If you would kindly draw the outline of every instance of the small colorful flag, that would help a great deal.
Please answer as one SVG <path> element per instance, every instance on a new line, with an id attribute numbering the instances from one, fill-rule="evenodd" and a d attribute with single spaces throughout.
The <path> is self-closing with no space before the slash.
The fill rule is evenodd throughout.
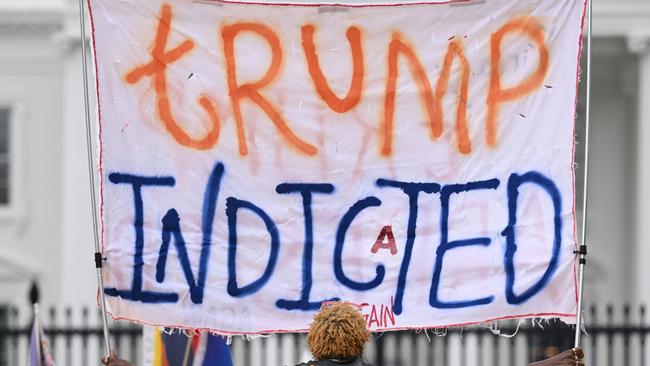
<path id="1" fill-rule="evenodd" d="M 162 332 L 157 328 L 152 328 L 145 332 L 145 341 L 144 364 L 155 366 L 231 366 L 233 365 L 229 347 L 226 342 L 225 338 L 207 333 L 202 333 L 191 336 L 179 333 L 169 334 Z"/>
<path id="2" fill-rule="evenodd" d="M 30 338 L 29 355 L 29 359 L 28 366 L 56 366 L 49 350 L 49 344 L 46 339 L 40 322 L 40 312 L 38 304 L 34 304 L 34 319 Z"/>

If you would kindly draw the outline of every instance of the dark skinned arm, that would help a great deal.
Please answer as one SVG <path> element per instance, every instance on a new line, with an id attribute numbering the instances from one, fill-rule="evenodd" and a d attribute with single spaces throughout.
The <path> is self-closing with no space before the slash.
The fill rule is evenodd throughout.
<path id="1" fill-rule="evenodd" d="M 565 351 L 551 358 L 544 360 L 536 362 L 531 363 L 527 366 L 583 366 L 585 365 L 583 360 L 584 356 L 583 350 L 580 348 L 574 348 Z"/>

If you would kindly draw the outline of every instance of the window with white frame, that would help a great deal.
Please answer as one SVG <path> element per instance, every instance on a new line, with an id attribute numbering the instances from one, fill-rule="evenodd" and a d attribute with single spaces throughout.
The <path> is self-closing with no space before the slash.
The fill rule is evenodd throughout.
<path id="1" fill-rule="evenodd" d="M 11 171 L 10 139 L 11 133 L 11 127 L 10 123 L 11 117 L 11 109 L 6 107 L 0 107 L 0 206 L 7 206 L 11 204 L 11 181 L 10 173 Z"/>

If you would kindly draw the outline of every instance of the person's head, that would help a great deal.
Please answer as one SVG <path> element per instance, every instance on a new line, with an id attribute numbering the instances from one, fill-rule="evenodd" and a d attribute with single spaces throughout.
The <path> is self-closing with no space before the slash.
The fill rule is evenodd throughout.
<path id="1" fill-rule="evenodd" d="M 360 311 L 351 305 L 346 303 L 337 302 L 327 304 L 314 316 L 314 320 L 310 327 L 307 339 L 310 350 L 316 360 L 329 359 L 346 359 L 359 356 L 363 353 L 364 346 L 371 334 L 366 327 L 365 321 Z"/>

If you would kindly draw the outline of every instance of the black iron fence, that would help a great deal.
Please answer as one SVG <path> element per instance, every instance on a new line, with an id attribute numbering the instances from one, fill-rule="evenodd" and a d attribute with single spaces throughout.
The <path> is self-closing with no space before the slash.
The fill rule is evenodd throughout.
<path id="1" fill-rule="evenodd" d="M 41 322 L 52 355 L 58 366 L 93 365 L 100 365 L 99 361 L 103 356 L 103 329 L 101 325 L 101 312 L 95 308 L 90 309 L 84 308 L 75 313 L 72 308 L 58 309 L 51 306 L 48 310 L 41 309 Z M 30 309 L 22 313 L 16 308 L 7 309 L 3 311 L 4 320 L 0 326 L 0 366 L 20 366 L 27 365 L 27 359 L 33 314 Z M 142 327 L 131 323 L 110 321 L 111 343 L 117 353 L 128 359 L 136 360 L 136 366 L 141 357 L 142 339 Z"/>
<path id="2" fill-rule="evenodd" d="M 492 326 L 430 331 L 389 332 L 382 334 L 374 334 L 366 349 L 365 356 L 370 362 L 380 366 L 433 365 L 456 366 L 482 366 L 525 365 L 529 362 L 551 356 L 573 346 L 574 328 L 557 321 L 527 321 L 520 323 L 514 321 L 498 323 Z M 644 307 L 632 309 L 629 305 L 616 309 L 612 305 L 601 308 L 593 306 L 586 311 L 587 333 L 583 339 L 587 363 L 591 366 L 633 365 L 650 366 L 647 359 L 648 347 L 647 340 L 650 328 L 646 322 L 646 312 Z M 42 312 L 43 324 L 57 365 L 75 366 L 98 365 L 102 354 L 102 331 L 99 313 L 95 310 L 84 309 L 76 313 L 70 308 L 62 310 L 52 308 Z M 234 336 L 231 350 L 235 365 L 255 366 L 260 365 L 292 365 L 308 357 L 305 336 L 296 334 L 286 334 L 270 337 L 261 337 L 251 340 Z M 4 320 L 0 325 L 0 366 L 26 365 L 29 340 L 31 313 L 21 314 L 15 308 L 0 313 Z M 143 331 L 141 327 L 125 322 L 110 322 L 112 344 L 118 354 L 138 365 L 142 364 Z"/>

